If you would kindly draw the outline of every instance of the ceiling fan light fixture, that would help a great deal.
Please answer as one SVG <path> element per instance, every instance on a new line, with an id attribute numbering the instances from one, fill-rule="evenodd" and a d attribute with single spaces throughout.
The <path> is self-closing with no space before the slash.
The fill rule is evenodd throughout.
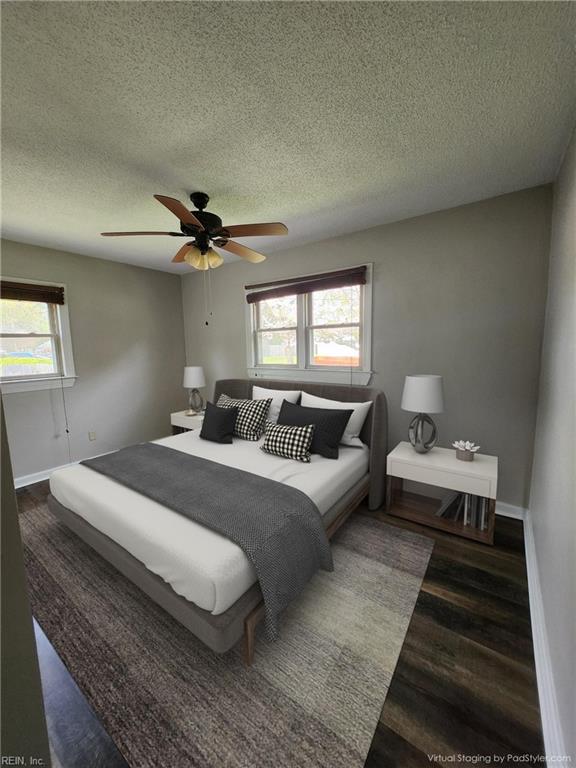
<path id="1" fill-rule="evenodd" d="M 216 268 L 220 266 L 225 262 L 221 255 L 211 248 L 209 248 L 204 255 L 198 245 L 194 244 L 186 254 L 183 260 L 192 267 L 201 271 L 205 271 L 211 268 Z"/>
<path id="2" fill-rule="evenodd" d="M 202 266 L 204 258 L 200 250 L 196 245 L 192 245 L 189 250 L 184 257 L 184 261 L 192 267 L 196 269 L 202 270 L 208 268 Z"/>
<path id="3" fill-rule="evenodd" d="M 224 263 L 223 257 L 213 249 L 209 248 L 206 255 L 208 261 L 209 267 L 214 269 L 220 266 Z"/>

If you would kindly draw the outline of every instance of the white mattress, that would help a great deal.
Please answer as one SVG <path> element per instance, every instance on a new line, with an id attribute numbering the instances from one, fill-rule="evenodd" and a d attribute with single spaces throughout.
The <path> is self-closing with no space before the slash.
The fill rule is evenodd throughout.
<path id="1" fill-rule="evenodd" d="M 255 570 L 240 547 L 224 537 L 84 466 L 77 465 L 53 472 L 50 481 L 51 494 L 62 504 L 123 547 L 148 568 L 171 585 L 175 592 L 205 610 L 218 614 L 227 610 L 256 580 Z M 330 460 L 313 454 L 310 465 L 266 454 L 260 450 L 261 442 L 235 440 L 230 446 L 200 440 L 198 430 L 155 441 L 172 448 L 257 474 L 300 489 L 312 499 L 322 515 L 355 483 L 368 471 L 368 448 L 340 447 L 338 460 Z"/>

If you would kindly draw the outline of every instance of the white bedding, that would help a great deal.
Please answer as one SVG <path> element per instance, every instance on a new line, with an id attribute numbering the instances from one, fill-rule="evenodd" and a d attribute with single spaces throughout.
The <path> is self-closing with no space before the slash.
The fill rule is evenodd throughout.
<path id="1" fill-rule="evenodd" d="M 254 569 L 242 550 L 228 539 L 84 466 L 77 465 L 53 472 L 50 481 L 51 494 L 60 502 L 123 547 L 153 572 L 170 584 L 174 591 L 202 608 L 215 614 L 224 613 L 256 580 Z M 369 449 L 339 446 L 339 460 L 331 460 L 313 454 L 310 465 L 266 454 L 260 450 L 261 441 L 255 442 L 236 440 L 230 446 L 200 440 L 198 430 L 155 441 L 162 445 L 260 475 L 300 489 L 312 499 L 322 515 L 356 482 L 368 471 Z"/>

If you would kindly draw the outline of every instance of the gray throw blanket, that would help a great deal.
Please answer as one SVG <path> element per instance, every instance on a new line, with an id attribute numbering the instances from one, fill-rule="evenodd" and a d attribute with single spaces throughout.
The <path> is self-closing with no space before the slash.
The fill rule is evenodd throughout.
<path id="1" fill-rule="evenodd" d="M 263 477 L 153 443 L 143 443 L 81 463 L 86 466 L 230 539 L 242 548 L 256 570 L 264 600 L 266 634 L 269 640 L 278 638 L 278 615 L 302 590 L 318 569 L 333 570 L 331 550 L 318 508 L 302 491 Z"/>

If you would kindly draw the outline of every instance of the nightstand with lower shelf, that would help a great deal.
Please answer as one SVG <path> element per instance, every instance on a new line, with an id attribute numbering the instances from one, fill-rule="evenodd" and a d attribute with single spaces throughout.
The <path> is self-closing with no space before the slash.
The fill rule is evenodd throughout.
<path id="1" fill-rule="evenodd" d="M 471 463 L 457 460 L 453 449 L 435 448 L 424 454 L 417 453 L 408 442 L 400 442 L 387 458 L 387 474 L 388 478 L 387 509 L 388 514 L 443 531 L 493 545 L 498 469 L 498 458 L 478 453 Z M 474 526 L 468 513 L 466 523 L 461 515 L 458 519 L 449 519 L 437 515 L 443 500 L 403 491 L 403 480 L 439 487 L 469 496 L 463 500 L 463 506 L 474 510 Z M 476 508 L 483 513 L 476 515 Z"/>
<path id="2" fill-rule="evenodd" d="M 201 429 L 204 415 L 203 413 L 190 416 L 186 416 L 186 411 L 171 413 L 171 418 L 172 434 L 174 435 L 189 431 L 199 430 Z"/>

